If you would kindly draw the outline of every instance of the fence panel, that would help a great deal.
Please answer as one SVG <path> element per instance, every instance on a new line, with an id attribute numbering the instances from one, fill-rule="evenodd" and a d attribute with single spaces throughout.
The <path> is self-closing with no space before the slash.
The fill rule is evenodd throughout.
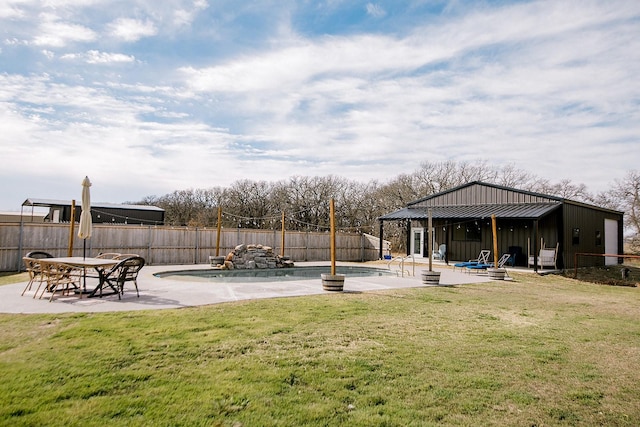
<path id="1" fill-rule="evenodd" d="M 72 256 L 82 256 L 85 251 L 88 257 L 103 252 L 135 253 L 144 257 L 150 265 L 188 264 L 208 263 L 209 256 L 217 254 L 217 228 L 174 227 L 94 224 L 92 237 L 85 241 L 77 237 L 77 223 L 74 228 Z M 0 223 L 0 271 L 15 271 L 22 268 L 22 257 L 28 252 L 34 250 L 44 250 L 55 256 L 67 256 L 70 233 L 70 224 L 35 223 Z M 295 262 L 310 261 L 330 261 L 330 235 L 326 232 L 311 232 L 285 231 L 285 254 Z M 282 254 L 282 230 L 238 229 L 221 229 L 219 255 L 224 257 L 239 244 L 260 244 L 272 247 L 276 254 Z M 377 259 L 378 251 L 372 241 L 357 233 L 338 233 L 336 237 L 336 258 L 341 261 L 364 261 Z"/>

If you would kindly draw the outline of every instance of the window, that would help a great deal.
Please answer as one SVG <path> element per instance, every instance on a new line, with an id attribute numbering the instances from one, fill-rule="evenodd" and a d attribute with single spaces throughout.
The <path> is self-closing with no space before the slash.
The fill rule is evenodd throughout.
<path id="1" fill-rule="evenodd" d="M 460 241 L 481 241 L 481 226 L 477 223 L 469 223 L 465 224 L 460 224 L 453 228 L 453 240 Z"/>
<path id="2" fill-rule="evenodd" d="M 579 245 L 580 243 L 580 229 L 578 228 L 573 228 L 572 235 L 572 244 L 575 245 Z"/>
<path id="3" fill-rule="evenodd" d="M 597 230 L 595 233 L 595 245 L 598 246 L 602 246 L 602 240 L 601 231 Z"/>

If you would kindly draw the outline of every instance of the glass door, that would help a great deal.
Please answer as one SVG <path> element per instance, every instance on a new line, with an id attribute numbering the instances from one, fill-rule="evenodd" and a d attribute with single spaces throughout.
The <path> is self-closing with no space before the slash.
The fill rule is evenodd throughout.
<path id="1" fill-rule="evenodd" d="M 413 228 L 412 230 L 411 249 L 411 253 L 416 257 L 424 257 L 424 228 Z"/>

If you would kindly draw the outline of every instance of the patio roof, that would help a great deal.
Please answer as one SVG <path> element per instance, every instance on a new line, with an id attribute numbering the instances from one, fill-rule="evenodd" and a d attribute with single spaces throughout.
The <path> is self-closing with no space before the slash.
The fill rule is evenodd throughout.
<path id="1" fill-rule="evenodd" d="M 495 214 L 497 219 L 537 219 L 545 216 L 561 206 L 561 202 L 554 202 L 550 203 L 510 204 L 499 204 L 477 205 L 464 206 L 460 205 L 446 206 L 435 206 L 431 208 L 433 219 L 469 219 L 488 218 Z M 382 216 L 377 219 L 383 221 L 392 220 L 424 220 L 428 219 L 428 209 L 424 207 L 414 207 L 410 208 L 405 208 Z"/>

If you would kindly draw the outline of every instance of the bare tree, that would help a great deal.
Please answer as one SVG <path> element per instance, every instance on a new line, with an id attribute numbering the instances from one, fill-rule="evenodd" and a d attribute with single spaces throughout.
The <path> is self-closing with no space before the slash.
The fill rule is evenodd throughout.
<path id="1" fill-rule="evenodd" d="M 615 180 L 613 193 L 619 208 L 625 212 L 625 225 L 630 235 L 630 250 L 634 253 L 640 253 L 640 171 L 636 170 L 627 172 L 626 176 L 619 180 Z"/>

